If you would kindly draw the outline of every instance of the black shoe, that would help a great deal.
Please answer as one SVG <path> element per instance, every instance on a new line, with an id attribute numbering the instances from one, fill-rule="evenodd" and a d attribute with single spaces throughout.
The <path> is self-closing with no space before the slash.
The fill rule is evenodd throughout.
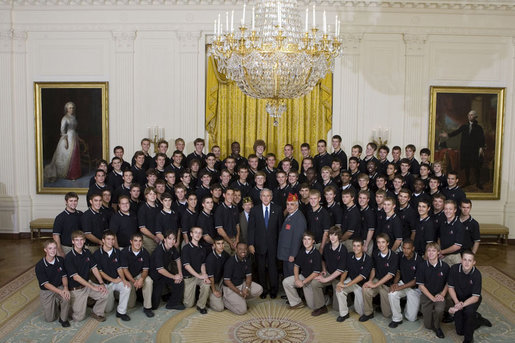
<path id="1" fill-rule="evenodd" d="M 361 322 L 365 322 L 374 317 L 374 314 L 373 313 L 369 315 L 362 314 L 364 315 L 360 316 L 359 321 Z"/>
<path id="2" fill-rule="evenodd" d="M 480 313 L 476 312 L 477 318 L 480 326 L 492 327 L 492 323 L 487 319 L 483 317 Z"/>
<path id="3" fill-rule="evenodd" d="M 336 320 L 338 322 L 343 322 L 347 319 L 349 318 L 349 314 L 344 315 L 346 316 L 338 316 Z"/>
<path id="4" fill-rule="evenodd" d="M 277 294 L 271 293 L 270 296 L 271 299 L 276 299 L 277 298 Z"/>
<path id="5" fill-rule="evenodd" d="M 281 295 L 281 299 L 287 299 L 287 296 L 285 295 Z"/>
<path id="6" fill-rule="evenodd" d="M 475 341 L 472 339 L 470 340 L 464 340 L 463 343 L 472 343 Z"/>
<path id="7" fill-rule="evenodd" d="M 122 321 L 129 321 L 132 319 L 126 314 L 121 314 L 117 312 L 116 311 L 116 316 L 117 318 L 121 318 Z"/>
<path id="8" fill-rule="evenodd" d="M 435 329 L 435 333 L 437 337 L 441 339 L 445 338 L 445 336 L 442 330 L 440 329 L 442 328 L 437 328 L 439 329 Z"/>
<path id="9" fill-rule="evenodd" d="M 148 318 L 150 318 L 154 317 L 154 313 L 152 309 L 148 309 L 144 308 L 143 311 Z"/>
<path id="10" fill-rule="evenodd" d="M 201 308 L 198 306 L 197 305 L 197 310 L 202 314 L 207 314 L 207 309 L 205 308 Z"/>
<path id="11" fill-rule="evenodd" d="M 266 299 L 267 295 L 267 293 L 263 292 L 260 296 L 261 299 Z"/>
<path id="12" fill-rule="evenodd" d="M 402 319 L 400 322 L 391 321 L 388 326 L 390 327 L 388 328 L 395 328 L 399 325 L 403 323 Z"/>
<path id="13" fill-rule="evenodd" d="M 68 320 L 64 321 L 63 322 L 60 318 L 59 321 L 59 322 L 62 326 L 63 327 L 70 327 L 70 324 Z"/>
<path id="14" fill-rule="evenodd" d="M 186 307 L 182 304 L 172 305 L 167 304 L 166 307 L 166 309 L 180 310 L 184 310 L 185 308 Z"/>
<path id="15" fill-rule="evenodd" d="M 448 315 L 446 316 L 444 316 L 444 318 L 442 320 L 443 323 L 450 323 L 454 322 L 454 316 Z"/>

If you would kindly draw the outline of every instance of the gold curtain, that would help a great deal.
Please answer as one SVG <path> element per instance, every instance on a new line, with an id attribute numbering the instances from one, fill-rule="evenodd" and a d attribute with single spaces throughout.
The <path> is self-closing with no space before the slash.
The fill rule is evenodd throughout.
<path id="1" fill-rule="evenodd" d="M 256 139 L 263 139 L 267 144 L 266 153 L 274 153 L 278 160 L 284 158 L 283 148 L 288 142 L 294 146 L 295 158 L 300 162 L 300 144 L 306 142 L 310 144 L 312 155 L 316 154 L 316 144 L 319 139 L 325 139 L 332 124 L 332 72 L 318 83 L 312 92 L 302 98 L 287 100 L 287 109 L 279 120 L 279 126 L 273 126 L 274 119 L 267 113 L 265 107 L 268 100 L 260 100 L 247 96 L 239 89 L 237 85 L 218 72 L 213 57 L 209 57 L 207 69 L 206 92 L 206 130 L 208 131 L 210 148 L 214 145 L 220 145 L 223 158 L 231 153 L 230 146 L 233 141 L 238 141 L 241 146 L 241 154 L 246 157 L 253 152 L 253 145 Z"/>

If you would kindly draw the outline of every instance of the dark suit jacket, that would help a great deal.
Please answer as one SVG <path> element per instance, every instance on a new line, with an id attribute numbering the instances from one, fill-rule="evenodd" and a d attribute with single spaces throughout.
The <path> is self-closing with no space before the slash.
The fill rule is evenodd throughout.
<path id="1" fill-rule="evenodd" d="M 250 212 L 248 224 L 248 244 L 255 246 L 256 253 L 261 254 L 266 254 L 268 250 L 271 255 L 275 256 L 277 251 L 277 240 L 279 231 L 282 225 L 283 219 L 282 210 L 280 206 L 270 203 L 270 208 L 268 228 L 265 227 L 263 208 L 262 204 L 257 205 L 252 208 Z"/>
<path id="2" fill-rule="evenodd" d="M 279 260 L 287 261 L 290 255 L 296 257 L 302 245 L 302 235 L 307 229 L 307 223 L 305 218 L 299 208 L 293 215 L 286 217 L 281 228 L 278 241 L 277 256 Z"/>

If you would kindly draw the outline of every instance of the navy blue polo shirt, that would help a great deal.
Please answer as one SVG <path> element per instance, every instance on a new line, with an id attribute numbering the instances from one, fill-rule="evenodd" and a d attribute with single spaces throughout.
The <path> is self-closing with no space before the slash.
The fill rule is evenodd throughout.
<path id="1" fill-rule="evenodd" d="M 236 237 L 237 233 L 236 225 L 239 224 L 239 215 L 237 207 L 233 205 L 229 206 L 224 202 L 218 206 L 215 212 L 214 218 L 215 222 L 215 229 L 223 228 L 228 237 L 231 238 Z"/>
<path id="2" fill-rule="evenodd" d="M 181 218 L 181 230 L 183 234 L 187 233 L 190 240 L 191 238 L 190 231 L 191 227 L 195 226 L 197 222 L 198 216 L 198 212 L 194 212 L 187 208 L 184 212 Z"/>
<path id="3" fill-rule="evenodd" d="M 74 248 L 65 256 L 65 267 L 69 280 L 69 288 L 82 287 L 82 285 L 74 280 L 72 276 L 78 275 L 87 281 L 89 278 L 90 270 L 97 267 L 96 262 L 91 253 L 87 248 L 83 248 L 82 253 L 78 253 Z"/>
<path id="4" fill-rule="evenodd" d="M 397 272 L 399 265 L 399 259 L 397 254 L 390 249 L 389 249 L 387 254 L 383 257 L 380 251 L 377 251 L 373 256 L 373 267 L 375 270 L 375 277 L 379 280 L 388 274 L 394 276 L 390 280 L 385 283 L 386 286 L 390 286 L 393 282 L 395 276 Z"/>
<path id="5" fill-rule="evenodd" d="M 434 226 L 434 241 L 437 241 L 441 224 L 445 221 L 446 221 L 446 218 L 443 210 L 437 213 L 432 213 L 431 216 L 433 220 Z"/>
<path id="6" fill-rule="evenodd" d="M 125 214 L 119 210 L 111 219 L 109 226 L 110 230 L 116 235 L 118 244 L 121 247 L 126 247 L 130 246 L 130 239 L 133 234 L 138 232 L 138 221 L 137 216 L 133 213 Z"/>
<path id="7" fill-rule="evenodd" d="M 196 226 L 197 226 L 203 229 L 203 236 L 207 235 L 213 238 L 217 236 L 214 224 L 214 217 L 212 213 L 207 213 L 203 211 L 202 210 L 198 216 Z"/>
<path id="8" fill-rule="evenodd" d="M 364 279 L 357 284 L 361 287 L 369 278 L 371 271 L 373 267 L 373 263 L 372 258 L 364 253 L 362 254 L 361 258 L 358 259 L 353 252 L 347 254 L 346 270 L 344 271 L 348 272 L 347 277 L 352 280 L 361 275 Z"/>
<path id="9" fill-rule="evenodd" d="M 206 262 L 206 271 L 209 277 L 214 279 L 215 283 L 218 284 L 222 280 L 224 273 L 224 266 L 226 262 L 230 257 L 229 253 L 222 251 L 221 255 L 218 255 L 215 250 L 211 250 L 213 251 L 207 255 Z"/>
<path id="10" fill-rule="evenodd" d="M 105 251 L 102 247 L 94 252 L 94 257 L 97 263 L 97 268 L 112 278 L 115 279 L 119 277 L 118 270 L 121 269 L 120 252 L 119 250 L 113 247 L 110 253 Z"/>
<path id="11" fill-rule="evenodd" d="M 156 203 L 155 206 L 151 206 L 148 202 L 144 202 L 146 203 L 141 204 L 138 210 L 138 219 L 139 229 L 144 227 L 148 229 L 152 234 L 156 234 L 156 220 L 161 210 L 159 206 Z"/>
<path id="12" fill-rule="evenodd" d="M 53 263 L 48 262 L 44 256 L 36 265 L 35 268 L 35 272 L 38 280 L 39 286 L 41 290 L 48 290 L 43 286 L 48 283 L 56 287 L 62 286 L 62 278 L 67 276 L 64 266 L 64 259 L 60 257 L 55 256 Z"/>
<path id="13" fill-rule="evenodd" d="M 114 204 L 118 204 L 119 202 L 119 197 L 123 195 L 128 196 L 130 199 L 130 186 L 129 188 L 125 187 L 123 183 L 118 187 L 116 188 L 115 189 L 112 196 L 112 201 L 110 201 Z"/>
<path id="14" fill-rule="evenodd" d="M 463 227 L 464 225 L 464 230 L 462 246 L 462 251 L 467 250 L 471 250 L 475 242 L 480 242 L 480 231 L 479 224 L 476 220 L 470 217 L 468 219 L 462 222 Z"/>
<path id="15" fill-rule="evenodd" d="M 402 222 L 403 227 L 402 234 L 402 238 L 405 239 L 410 238 L 412 232 L 416 231 L 416 223 L 418 215 L 417 211 L 409 204 L 403 209 L 399 208 L 398 215 Z"/>
<path id="16" fill-rule="evenodd" d="M 417 285 L 424 285 L 433 296 L 442 291 L 444 288 L 448 278 L 450 268 L 448 264 L 440 260 L 439 259 L 435 266 L 430 264 L 429 259 L 420 264 L 416 274 L 416 281 Z"/>
<path id="17" fill-rule="evenodd" d="M 178 217 L 174 209 L 168 212 L 163 209 L 157 214 L 155 229 L 155 233 L 160 233 L 164 235 L 166 231 L 171 230 L 177 235 L 178 229 Z"/>
<path id="18" fill-rule="evenodd" d="M 416 278 L 416 274 L 418 267 L 421 262 L 424 262 L 422 257 L 420 257 L 415 251 L 411 259 L 407 259 L 407 258 L 403 253 L 399 262 L 399 268 L 400 272 L 401 280 L 405 285 Z"/>
<path id="19" fill-rule="evenodd" d="M 330 215 L 331 221 L 331 225 L 337 225 L 342 226 L 343 222 L 343 210 L 339 203 L 335 201 L 331 205 L 327 205 L 327 209 Z"/>
<path id="20" fill-rule="evenodd" d="M 379 233 L 386 233 L 390 237 L 389 248 L 391 248 L 396 240 L 402 240 L 403 236 L 402 232 L 403 228 L 402 221 L 397 214 L 393 214 L 393 215 L 389 217 L 385 217 L 384 221 L 382 222 L 382 226 L 379 231 Z"/>
<path id="21" fill-rule="evenodd" d="M 137 200 L 137 201 L 130 199 L 130 211 L 136 215 L 138 214 L 138 212 L 139 208 L 142 203 L 141 201 Z"/>
<path id="22" fill-rule="evenodd" d="M 92 234 L 97 238 L 101 240 L 103 233 L 107 228 L 107 223 L 106 218 L 101 212 L 97 212 L 90 208 L 86 211 L 85 211 L 81 217 L 81 224 L 84 234 Z M 88 241 L 91 245 L 93 243 Z"/>
<path id="23" fill-rule="evenodd" d="M 195 245 L 191 242 L 190 242 L 184 246 L 181 251 L 181 260 L 183 267 L 190 265 L 197 273 L 201 274 L 201 266 L 205 264 L 206 255 L 206 251 L 201 244 Z M 183 274 L 185 277 L 192 276 L 190 272 L 185 268 L 183 268 Z"/>
<path id="24" fill-rule="evenodd" d="M 70 247 L 72 246 L 71 237 L 72 232 L 77 230 L 81 230 L 81 217 L 83 213 L 79 210 L 75 210 L 75 212 L 70 212 L 65 209 L 65 210 L 58 215 L 55 219 L 53 227 L 53 234 L 59 235 L 61 244 L 62 245 Z"/>
<path id="25" fill-rule="evenodd" d="M 449 288 L 453 288 L 459 301 L 464 301 L 472 296 L 476 296 L 480 297 L 482 288 L 482 278 L 481 274 L 477 268 L 473 267 L 472 268 L 467 275 L 463 270 L 463 267 L 461 263 L 459 264 L 453 265 L 450 269 L 448 280 L 448 284 Z"/>
<path id="26" fill-rule="evenodd" d="M 150 270 L 149 274 L 154 281 L 159 280 L 165 277 L 159 273 L 158 270 L 165 269 L 169 271 L 169 267 L 171 263 L 175 261 L 180 260 L 180 255 L 175 246 L 168 250 L 165 248 L 164 243 L 160 243 L 155 249 L 152 254 L 150 258 Z"/>
<path id="27" fill-rule="evenodd" d="M 441 249 L 443 250 L 448 248 L 453 245 L 457 245 L 461 248 L 463 241 L 464 227 L 462 223 L 460 222 L 457 216 L 450 222 L 446 220 L 440 225 L 440 229 L 439 234 Z"/>
<path id="28" fill-rule="evenodd" d="M 300 268 L 300 274 L 304 276 L 305 278 L 309 277 L 313 273 L 320 273 L 322 270 L 321 260 L 322 260 L 320 253 L 314 245 L 310 251 L 305 250 L 304 246 L 302 246 L 299 251 L 295 258 L 294 265 Z"/>
<path id="29" fill-rule="evenodd" d="M 327 273 L 331 274 L 337 270 L 343 273 L 346 268 L 346 264 L 347 250 L 345 246 L 340 242 L 337 248 L 333 250 L 331 242 L 330 242 L 325 245 L 323 252 L 323 259 L 325 262 Z"/>
<path id="30" fill-rule="evenodd" d="M 434 241 L 435 234 L 434 231 L 434 224 L 433 220 L 429 215 L 425 219 L 421 219 L 417 220 L 416 225 L 416 230 L 414 244 L 415 250 L 419 255 L 424 255 L 426 246 L 429 243 Z"/>
<path id="31" fill-rule="evenodd" d="M 226 262 L 224 266 L 224 273 L 223 271 L 224 280 L 230 280 L 234 286 L 238 286 L 242 284 L 245 280 L 247 276 L 252 275 L 252 268 L 250 259 L 246 258 L 241 260 L 235 255 L 229 258 Z"/>
<path id="32" fill-rule="evenodd" d="M 453 200 L 457 203 L 458 209 L 458 211 L 462 200 L 466 198 L 465 192 L 460 188 L 457 186 L 450 188 L 448 186 L 442 189 L 442 194 L 445 195 L 446 199 L 449 200 Z"/>
<path id="33" fill-rule="evenodd" d="M 128 248 L 121 251 L 120 254 L 120 264 L 122 268 L 127 269 L 132 276 L 135 277 L 140 274 L 145 270 L 149 271 L 150 263 L 150 256 L 147 250 L 143 247 L 137 252 L 133 252 L 131 245 Z"/>
<path id="34" fill-rule="evenodd" d="M 356 204 L 352 205 L 344 210 L 344 214 L 342 228 L 343 233 L 347 232 L 351 232 L 353 233 L 350 239 L 352 240 L 361 236 L 361 214 L 359 209 Z"/>
<path id="35" fill-rule="evenodd" d="M 321 206 L 315 211 L 313 209 L 310 205 L 307 211 L 307 218 L 306 216 L 308 231 L 311 232 L 315 236 L 315 240 L 317 243 L 321 243 L 324 232 L 328 231 L 331 225 L 331 222 L 329 212 L 325 208 Z"/>
<path id="36" fill-rule="evenodd" d="M 373 209 L 369 206 L 365 207 L 367 208 L 360 208 L 361 220 L 361 228 L 360 235 L 363 240 L 366 240 L 369 231 L 375 231 L 376 225 L 376 215 Z"/>

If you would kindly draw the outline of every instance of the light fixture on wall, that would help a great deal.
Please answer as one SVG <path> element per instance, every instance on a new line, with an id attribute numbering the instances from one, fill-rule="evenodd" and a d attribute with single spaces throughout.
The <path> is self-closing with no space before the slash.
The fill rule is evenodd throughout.
<path id="1" fill-rule="evenodd" d="M 165 129 L 158 126 L 148 127 L 148 136 L 151 142 L 154 146 L 154 153 L 158 153 L 158 143 L 162 140 L 164 140 L 165 133 Z"/>
<path id="2" fill-rule="evenodd" d="M 327 23 L 325 10 L 323 14 L 322 31 L 316 25 L 316 7 L 312 5 L 312 18 L 309 24 L 309 8 L 305 9 L 304 29 L 302 23 L 296 0 L 257 0 L 252 10 L 250 31 L 246 19 L 246 4 L 244 4 L 239 29 L 234 30 L 234 11 L 225 13 L 225 30 L 220 13 L 214 24 L 214 37 L 208 52 L 216 60 L 218 71 L 224 74 L 231 80 L 235 81 L 242 92 L 257 99 L 268 99 L 266 110 L 274 120 L 274 125 L 278 126 L 278 120 L 287 108 L 283 100 L 297 98 L 310 92 L 313 88 L 329 71 L 333 71 L 335 58 L 341 54 L 340 23 L 336 15 L 333 32 Z"/>
<path id="3" fill-rule="evenodd" d="M 390 134 L 390 130 L 387 128 L 378 127 L 380 128 L 373 129 L 372 131 L 372 135 L 371 140 L 379 147 L 382 145 L 387 145 L 388 143 L 389 138 Z"/>

